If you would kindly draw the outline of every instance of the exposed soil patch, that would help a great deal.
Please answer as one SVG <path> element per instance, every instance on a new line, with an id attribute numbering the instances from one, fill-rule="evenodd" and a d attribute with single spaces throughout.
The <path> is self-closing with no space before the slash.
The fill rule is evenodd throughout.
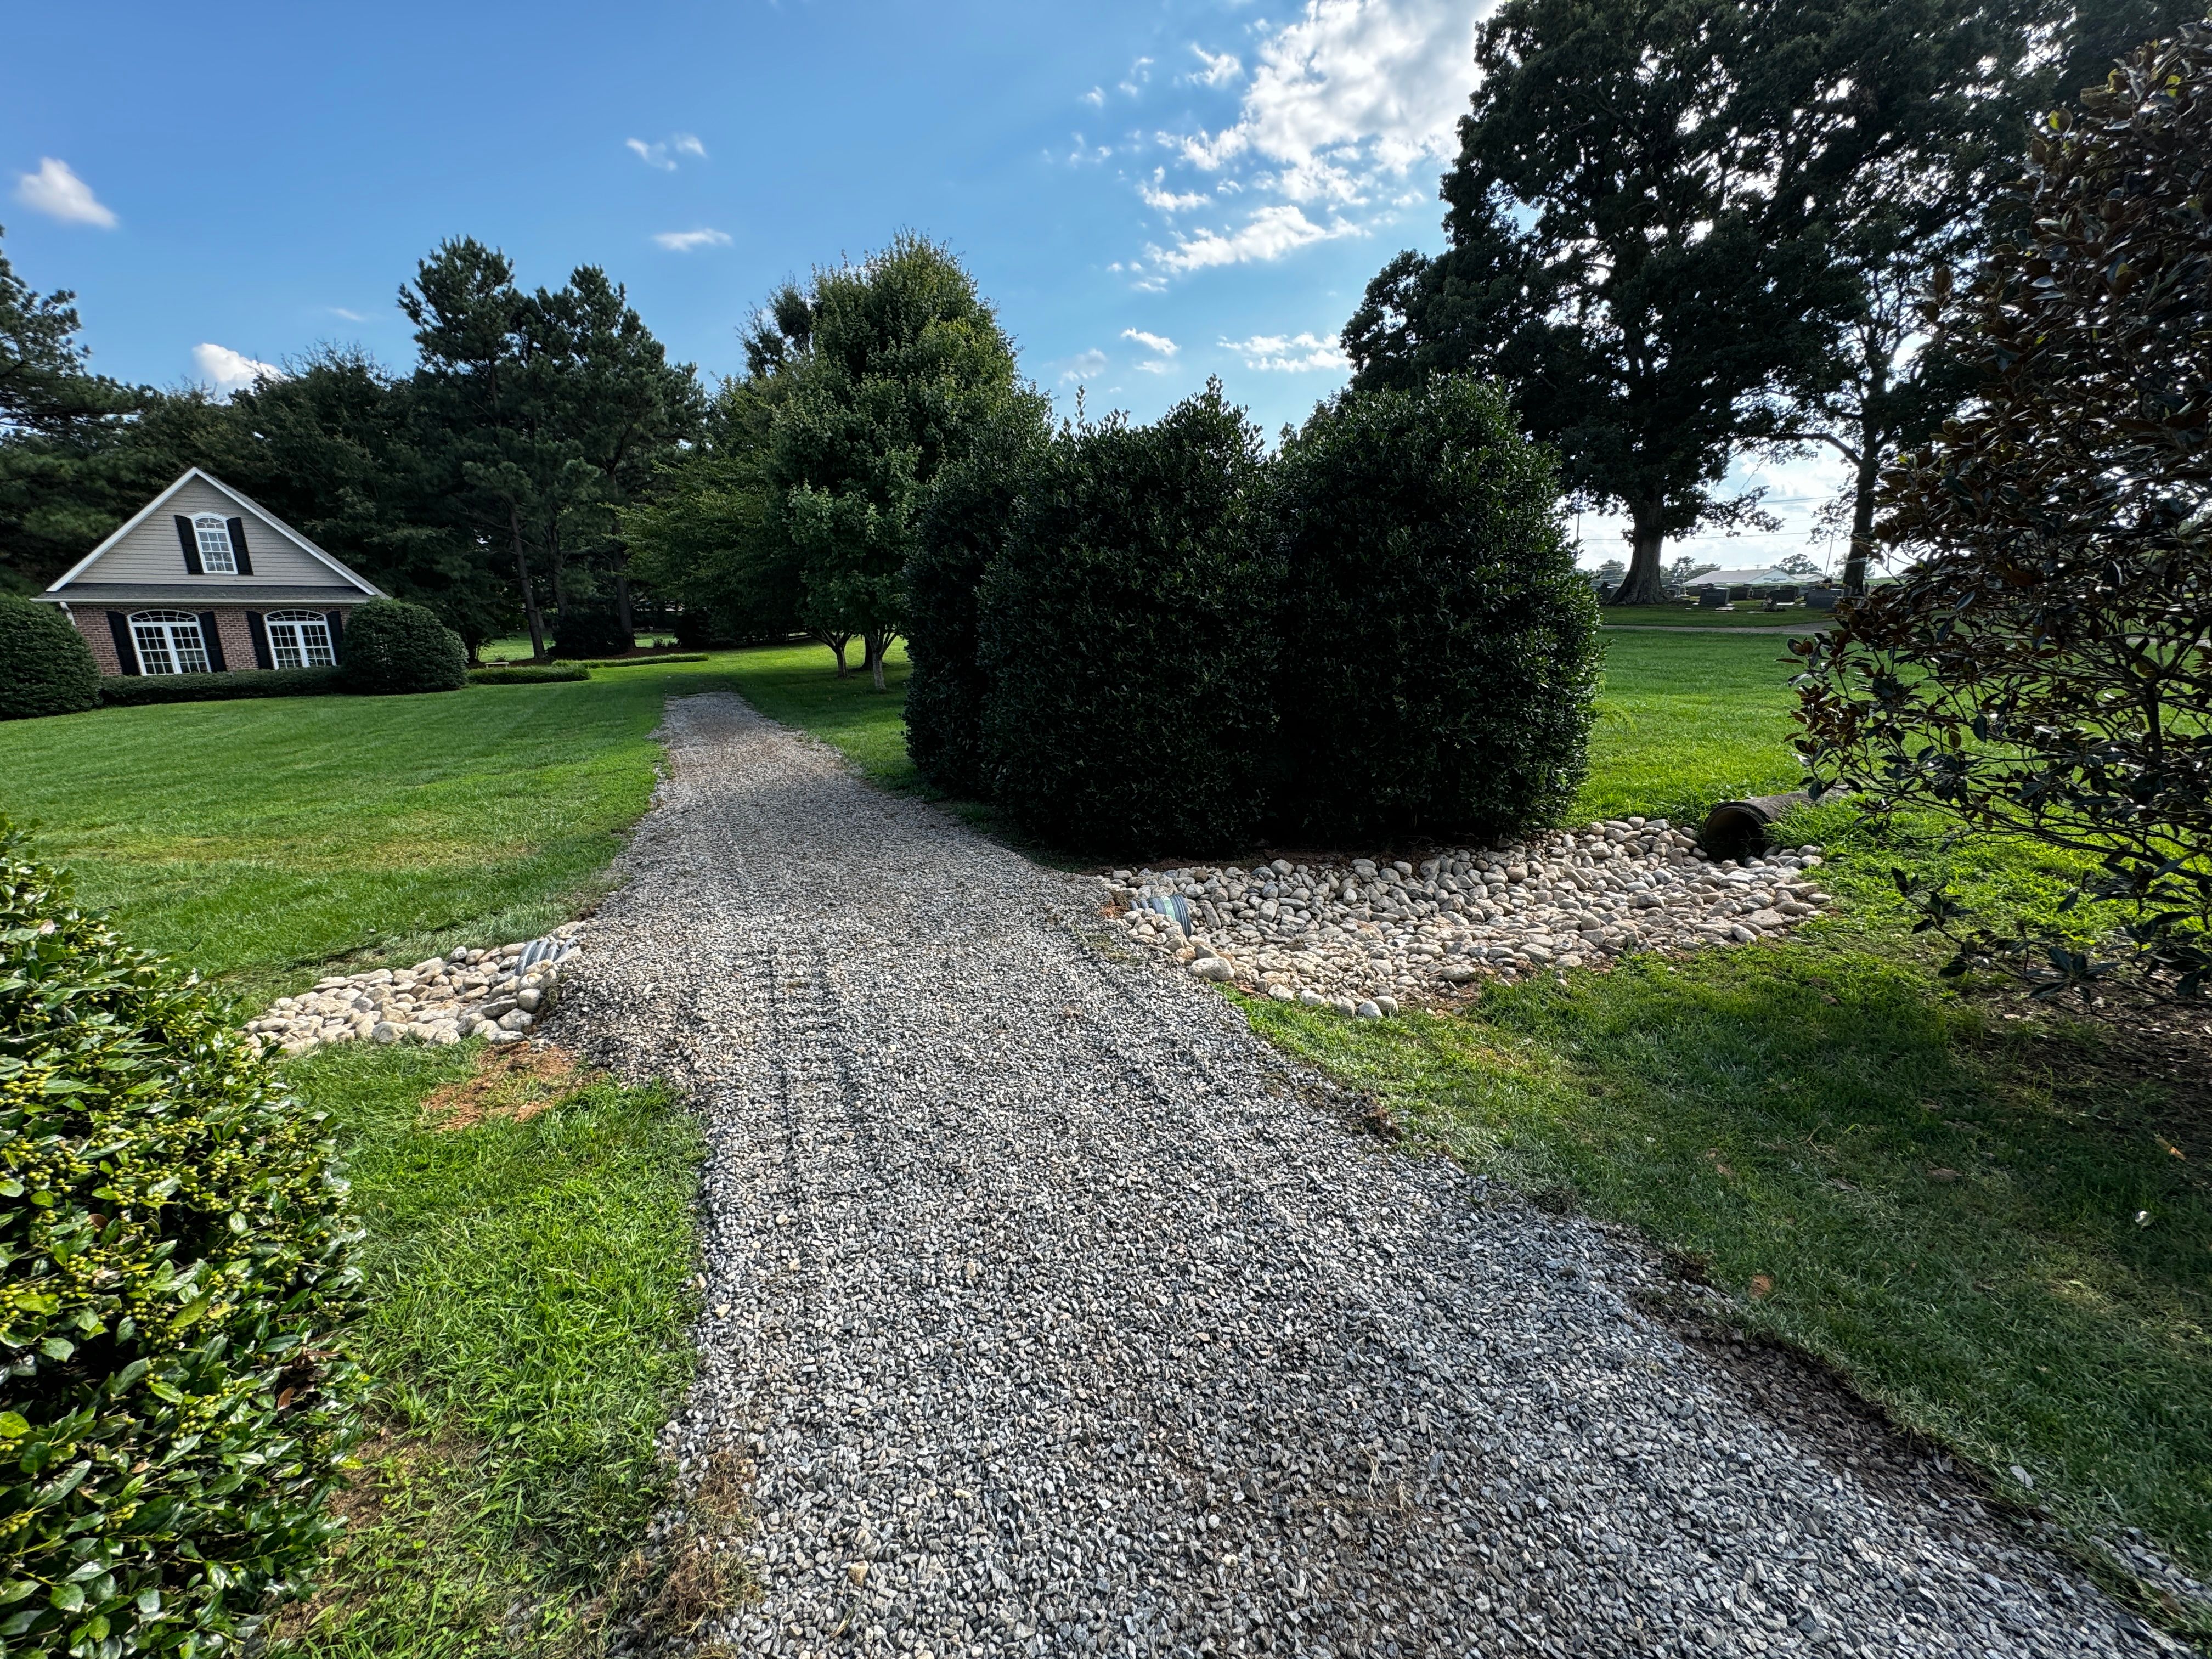
<path id="1" fill-rule="evenodd" d="M 525 1121 L 583 1089 L 604 1080 L 605 1074 L 582 1067 L 574 1055 L 553 1044 L 532 1042 L 489 1050 L 482 1058 L 474 1074 L 465 1080 L 441 1085 L 425 1099 L 424 1114 L 432 1127 L 457 1132 L 488 1121 Z"/>

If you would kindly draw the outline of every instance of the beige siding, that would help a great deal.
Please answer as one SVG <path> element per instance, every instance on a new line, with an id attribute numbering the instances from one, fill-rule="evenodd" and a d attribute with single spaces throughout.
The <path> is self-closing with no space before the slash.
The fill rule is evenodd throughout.
<path id="1" fill-rule="evenodd" d="M 205 513 L 244 519 L 252 577 L 211 576 L 209 580 L 268 582 L 271 585 L 341 584 L 346 580 L 301 549 L 272 526 L 196 477 L 105 554 L 73 579 L 81 582 L 188 582 L 195 580 L 185 568 L 174 518 Z"/>

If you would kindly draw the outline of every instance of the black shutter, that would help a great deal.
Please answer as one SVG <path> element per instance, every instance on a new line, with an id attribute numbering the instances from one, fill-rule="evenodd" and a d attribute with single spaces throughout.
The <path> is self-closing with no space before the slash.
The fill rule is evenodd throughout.
<path id="1" fill-rule="evenodd" d="M 110 611 L 107 614 L 118 659 L 119 672 L 122 675 L 137 677 L 141 672 L 137 656 L 134 641 L 125 614 Z"/>
<path id="2" fill-rule="evenodd" d="M 246 617 L 257 667 L 264 670 L 273 669 L 273 657 L 263 613 L 247 611 Z"/>
<path id="3" fill-rule="evenodd" d="M 198 613 L 204 646 L 209 659 L 210 670 L 216 672 L 228 672 L 221 642 L 216 611 Z"/>
<path id="4" fill-rule="evenodd" d="M 334 655 L 343 660 L 343 634 L 345 612 L 340 611 L 333 611 L 325 614 L 331 640 Z"/>
<path id="5" fill-rule="evenodd" d="M 204 574 L 199 554 L 196 534 L 191 520 L 184 515 L 175 515 L 174 520 L 182 548 L 185 568 L 188 573 L 197 574 Z"/>
<path id="6" fill-rule="evenodd" d="M 232 518 L 228 520 L 228 529 L 234 554 L 237 574 L 252 575 L 252 570 L 245 535 L 245 523 L 241 518 Z"/>

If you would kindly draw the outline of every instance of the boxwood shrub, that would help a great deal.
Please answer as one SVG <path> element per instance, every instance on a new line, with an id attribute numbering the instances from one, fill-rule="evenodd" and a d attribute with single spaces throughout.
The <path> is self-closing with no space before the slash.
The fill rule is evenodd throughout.
<path id="1" fill-rule="evenodd" d="M 357 1379 L 337 1334 L 357 1298 L 338 1182 L 320 1122 L 285 1098 L 256 1042 L 234 1028 L 215 997 L 77 908 L 64 878 L 27 859 L 21 836 L 0 821 L 0 1651 L 16 1656 L 230 1653 L 252 1633 L 268 1605 L 294 1587 L 334 1530 L 325 1505 L 354 1429 Z"/>
<path id="2" fill-rule="evenodd" d="M 100 675 L 88 644 L 58 608 L 15 595 L 0 595 L 0 719 L 15 719 L 83 711 L 96 706 Z"/>
<path id="3" fill-rule="evenodd" d="M 343 670 L 332 667 L 307 668 L 106 678 L 100 685 L 100 702 L 108 707 L 228 699 L 335 695 L 349 690 Z"/>
<path id="4" fill-rule="evenodd" d="M 341 647 L 341 662 L 350 690 L 365 694 L 403 694 L 458 690 L 466 683 L 467 655 L 463 641 L 426 608 L 380 598 L 359 606 L 346 621 Z"/>
<path id="5" fill-rule="evenodd" d="M 591 678 L 590 669 L 581 665 L 540 665 L 476 668 L 467 671 L 467 679 L 471 684 L 529 684 L 582 681 Z"/>
<path id="6" fill-rule="evenodd" d="M 918 771 L 930 785 L 949 794 L 974 798 L 985 790 L 981 733 L 987 683 L 978 656 L 978 594 L 985 569 L 1004 544 L 1017 499 L 1027 486 L 1047 437 L 1042 421 L 1009 419 L 969 453 L 942 467 L 933 481 L 917 523 L 917 542 L 906 563 L 906 637 L 910 669 L 905 702 L 906 745 Z"/>
<path id="7" fill-rule="evenodd" d="M 1519 435 L 1507 398 L 1493 386 L 1468 378 L 1438 376 L 1415 388 L 1343 393 L 1320 406 L 1277 457 L 1273 493 L 1284 569 L 1278 705 L 1283 757 L 1279 798 L 1285 833 L 1339 844 L 1362 838 L 1497 834 L 1553 822 L 1569 808 L 1583 775 L 1599 661 L 1595 606 L 1561 525 L 1553 458 Z"/>
<path id="8" fill-rule="evenodd" d="M 984 576 L 980 599 L 979 657 L 988 682 L 982 720 L 985 775 L 993 799 L 1027 831 L 1068 846 L 1198 850 L 1237 845 L 1266 816 L 1272 733 L 1273 582 L 1256 500 L 1261 469 L 1259 433 L 1212 384 L 1149 427 L 1131 427 L 1117 417 L 1066 432 L 1048 445 L 1021 495 L 1004 548 Z"/>

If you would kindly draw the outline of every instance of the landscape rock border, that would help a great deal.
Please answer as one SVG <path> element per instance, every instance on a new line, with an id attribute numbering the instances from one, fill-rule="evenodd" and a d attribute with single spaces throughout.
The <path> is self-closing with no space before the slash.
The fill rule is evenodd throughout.
<path id="1" fill-rule="evenodd" d="M 555 1005 L 563 980 L 580 952 L 581 922 L 569 922 L 538 939 L 514 942 L 489 950 L 460 948 L 407 968 L 325 977 L 306 994 L 276 999 L 266 1014 L 246 1024 L 246 1030 L 294 1056 L 330 1043 L 362 1040 L 388 1043 L 408 1039 L 447 1045 L 474 1034 L 495 1043 L 521 1040 Z"/>
<path id="2" fill-rule="evenodd" d="M 1397 1012 L 1401 999 L 1450 999 L 1492 979 L 1504 982 L 1573 967 L 1603 968 L 1629 951 L 1713 947 L 1784 935 L 1835 902 L 1811 876 L 1824 862 L 1816 845 L 1745 860 L 1715 860 L 1667 819 L 1629 817 L 1503 848 L 1443 849 L 1422 861 L 1351 860 L 1113 871 L 1097 878 L 1107 893 L 1106 910 L 1134 945 L 1171 959 L 1196 978 L 1365 1018 Z"/>

